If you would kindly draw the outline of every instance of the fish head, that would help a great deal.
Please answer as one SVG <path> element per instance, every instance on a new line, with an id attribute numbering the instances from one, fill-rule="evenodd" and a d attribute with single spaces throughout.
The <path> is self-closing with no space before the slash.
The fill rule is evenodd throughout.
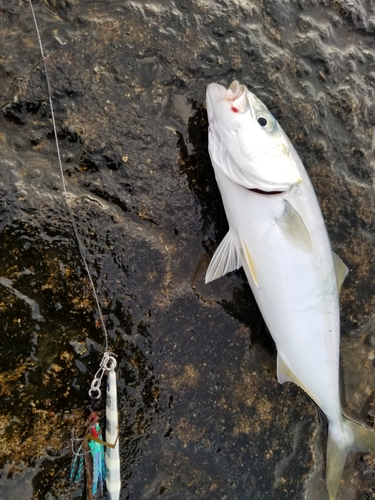
<path id="1" fill-rule="evenodd" d="M 257 189 L 268 192 L 275 191 L 286 191 L 301 182 L 301 175 L 299 167 L 299 158 L 288 138 L 276 120 L 263 103 L 243 85 L 235 80 L 227 89 L 221 85 L 213 83 L 208 85 L 206 95 L 207 109 L 209 124 L 209 150 L 214 166 L 221 168 L 226 175 L 233 181 L 249 189 Z"/>

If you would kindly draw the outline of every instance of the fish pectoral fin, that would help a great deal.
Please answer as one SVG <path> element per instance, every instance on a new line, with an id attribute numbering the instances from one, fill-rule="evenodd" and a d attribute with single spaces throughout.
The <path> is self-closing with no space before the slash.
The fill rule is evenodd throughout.
<path id="1" fill-rule="evenodd" d="M 345 264 L 339 256 L 334 252 L 332 252 L 333 256 L 333 259 L 336 273 L 337 285 L 339 293 L 340 293 L 343 282 L 345 279 L 349 271 L 348 267 Z"/>
<path id="2" fill-rule="evenodd" d="M 228 273 L 240 268 L 242 264 L 237 249 L 235 238 L 233 233 L 230 229 L 216 250 L 212 258 L 206 273 L 205 282 L 206 284 Z"/>
<path id="3" fill-rule="evenodd" d="M 301 217 L 294 207 L 285 199 L 285 210 L 282 216 L 276 221 L 277 225 L 288 241 L 301 250 L 307 253 L 312 253 L 312 243 L 309 232 Z"/>

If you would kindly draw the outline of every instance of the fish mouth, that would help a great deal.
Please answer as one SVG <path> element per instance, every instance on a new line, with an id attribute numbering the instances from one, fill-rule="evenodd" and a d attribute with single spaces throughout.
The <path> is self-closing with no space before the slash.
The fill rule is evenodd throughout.
<path id="1" fill-rule="evenodd" d="M 225 92 L 222 99 L 226 99 L 231 105 L 233 111 L 243 113 L 247 111 L 251 112 L 251 108 L 247 96 L 247 91 L 246 86 L 242 85 L 236 80 L 231 83 L 231 84 Z"/>
<path id="2" fill-rule="evenodd" d="M 237 80 L 234 80 L 229 86 L 226 92 L 227 92 L 228 95 L 230 92 L 231 99 L 235 100 L 239 98 L 244 94 L 246 90 L 245 86 L 240 84 Z"/>

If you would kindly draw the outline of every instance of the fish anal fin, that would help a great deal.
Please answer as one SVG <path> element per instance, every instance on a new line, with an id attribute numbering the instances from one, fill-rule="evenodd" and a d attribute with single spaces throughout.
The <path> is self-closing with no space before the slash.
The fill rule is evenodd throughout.
<path id="1" fill-rule="evenodd" d="M 245 241 L 240 237 L 241 246 L 243 257 L 246 263 L 254 282 L 257 287 L 259 287 L 258 280 L 257 276 L 253 259 L 247 245 Z"/>
<path id="2" fill-rule="evenodd" d="M 319 407 L 319 404 L 302 382 L 299 379 L 283 359 L 279 352 L 277 354 L 277 375 L 278 381 L 281 385 L 286 382 L 292 382 L 298 386 L 316 402 Z"/>
<path id="3" fill-rule="evenodd" d="M 345 264 L 339 256 L 334 252 L 332 252 L 335 269 L 336 273 L 337 285 L 339 293 L 340 293 L 343 282 L 345 279 L 349 271 L 348 267 Z"/>
<path id="4" fill-rule="evenodd" d="M 282 384 L 286 382 L 290 382 L 297 383 L 296 378 L 293 373 L 289 367 L 284 361 L 279 352 L 277 354 L 277 378 L 279 383 Z"/>
<path id="5" fill-rule="evenodd" d="M 237 249 L 235 238 L 233 233 L 230 229 L 227 234 L 221 242 L 214 254 L 212 258 L 206 273 L 205 282 L 206 284 L 220 277 L 241 267 L 242 263 Z"/>
<path id="6" fill-rule="evenodd" d="M 285 199 L 285 210 L 283 214 L 276 222 L 279 228 L 284 235 L 286 239 L 299 249 L 307 253 L 312 253 L 313 250 L 312 243 L 309 232 L 301 217 L 294 207 Z"/>

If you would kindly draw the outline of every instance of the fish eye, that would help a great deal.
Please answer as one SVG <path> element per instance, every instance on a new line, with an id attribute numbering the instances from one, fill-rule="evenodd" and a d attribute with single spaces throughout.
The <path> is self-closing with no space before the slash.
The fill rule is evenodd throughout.
<path id="1" fill-rule="evenodd" d="M 257 119 L 257 120 L 260 126 L 264 127 L 268 124 L 268 120 L 265 118 L 261 116 Z"/>

